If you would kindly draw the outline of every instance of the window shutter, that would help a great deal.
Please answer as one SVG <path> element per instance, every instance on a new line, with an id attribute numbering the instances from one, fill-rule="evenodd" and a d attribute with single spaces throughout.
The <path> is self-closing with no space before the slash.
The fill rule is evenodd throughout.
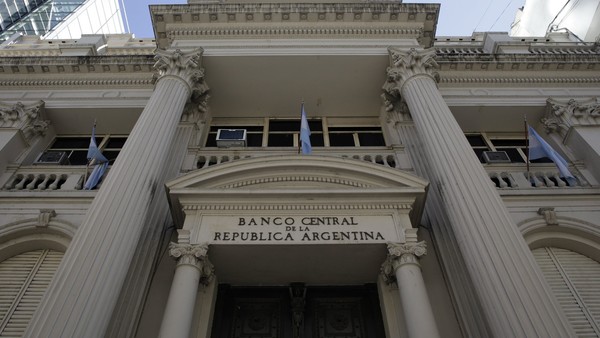
<path id="1" fill-rule="evenodd" d="M 534 255 L 546 279 L 553 291 L 573 328 L 578 337 L 600 337 L 600 263 L 580 254 L 564 249 L 547 247 L 533 250 Z"/>
<path id="2" fill-rule="evenodd" d="M 0 263 L 0 337 L 21 337 L 24 332 L 61 261 L 63 253 L 51 250 L 35 250 L 12 257 Z"/>

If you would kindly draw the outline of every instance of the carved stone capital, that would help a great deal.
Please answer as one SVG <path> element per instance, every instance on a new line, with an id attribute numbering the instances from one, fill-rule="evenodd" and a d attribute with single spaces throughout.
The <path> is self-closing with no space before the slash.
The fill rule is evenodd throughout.
<path id="1" fill-rule="evenodd" d="M 200 244 L 177 243 L 171 242 L 169 246 L 169 254 L 177 260 L 177 266 L 186 265 L 191 265 L 199 269 L 201 272 L 200 282 L 206 286 L 212 279 L 214 275 L 214 267 L 207 257 L 208 249 L 208 243 Z"/>
<path id="2" fill-rule="evenodd" d="M 20 129 L 27 141 L 38 135 L 44 135 L 50 124 L 50 120 L 45 120 L 45 101 L 37 101 L 37 102 L 26 104 L 19 102 L 12 104 L 0 102 L 0 128 L 11 128 Z"/>
<path id="3" fill-rule="evenodd" d="M 566 102 L 562 102 L 551 98 L 547 100 L 547 110 L 543 121 L 550 121 L 550 128 L 547 128 L 547 131 L 557 131 L 564 135 L 568 129 L 573 126 L 579 126 L 600 125 L 600 101 L 598 98 L 594 98 L 583 101 L 577 101 L 573 99 Z M 553 125 L 559 126 L 558 130 L 557 128 L 552 129 Z"/>
<path id="4" fill-rule="evenodd" d="M 426 254 L 426 243 L 423 241 L 416 243 L 387 243 L 388 255 L 381 268 L 381 271 L 385 281 L 388 285 L 396 281 L 395 271 L 404 265 L 411 264 L 419 265 L 418 258 Z"/>
<path id="5" fill-rule="evenodd" d="M 157 80 L 169 76 L 180 78 L 187 83 L 192 92 L 195 87 L 197 82 L 202 82 L 204 78 L 204 70 L 201 66 L 201 59 L 203 51 L 201 48 L 184 52 L 178 49 L 171 51 L 157 49 L 155 58 L 156 62 L 154 68 L 157 72 Z"/>
<path id="6" fill-rule="evenodd" d="M 408 50 L 389 48 L 390 65 L 387 69 L 387 82 L 395 83 L 396 87 L 400 88 L 404 85 L 406 81 L 415 76 L 420 75 L 430 76 L 434 81 L 439 82 L 439 76 L 438 72 L 439 66 L 435 60 L 436 53 L 435 49 L 419 50 L 412 48 Z"/>

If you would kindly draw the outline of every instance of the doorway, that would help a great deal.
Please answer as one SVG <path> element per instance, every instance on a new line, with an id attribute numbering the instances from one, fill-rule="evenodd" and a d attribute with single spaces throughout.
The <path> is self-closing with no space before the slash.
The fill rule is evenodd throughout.
<path id="1" fill-rule="evenodd" d="M 376 284 L 370 284 L 359 286 L 305 286 L 301 283 L 294 283 L 284 287 L 236 287 L 225 284 L 219 285 L 211 338 L 381 338 L 385 337 Z"/>

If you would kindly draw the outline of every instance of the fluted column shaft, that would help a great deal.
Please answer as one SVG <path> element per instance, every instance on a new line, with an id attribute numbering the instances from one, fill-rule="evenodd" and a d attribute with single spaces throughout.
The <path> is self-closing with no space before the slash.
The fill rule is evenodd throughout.
<path id="1" fill-rule="evenodd" d="M 426 249 L 425 242 L 401 244 L 393 243 L 388 243 L 388 257 L 384 265 L 384 274 L 389 276 L 392 269 L 400 293 L 401 301 L 408 333 L 410 338 L 435 338 L 440 337 L 427 293 L 420 266 L 417 258 L 426 254 Z"/>
<path id="2" fill-rule="evenodd" d="M 564 337 L 573 336 L 571 329 L 534 260 L 530 251 L 489 178 L 477 159 L 437 87 L 435 79 L 437 65 L 434 60 L 435 51 L 431 50 L 426 52 L 390 50 L 391 66 L 388 70 L 388 81 L 383 88 L 391 95 L 401 95 L 407 104 L 422 142 L 432 173 L 432 184 L 437 185 L 474 285 L 493 334 L 497 337 Z"/>
<path id="3" fill-rule="evenodd" d="M 90 206 L 85 218 L 74 237 L 52 282 L 49 287 L 26 332 L 25 337 L 100 337 L 104 335 L 138 241 L 144 227 L 144 220 L 156 195 L 163 193 L 158 185 L 175 131 L 186 103 L 192 92 L 193 84 L 204 75 L 198 64 L 200 53 L 196 52 L 184 54 L 177 51 L 171 54 L 162 51 L 157 64 L 161 76 L 149 101 L 140 116 L 118 158 Z"/>
<path id="4" fill-rule="evenodd" d="M 207 259 L 207 255 L 208 245 L 203 245 L 181 244 L 171 243 L 170 250 L 170 254 L 177 259 L 177 264 L 162 322 L 159 335 L 160 338 L 189 338 L 196 300 L 198 287 L 200 283 L 201 277 L 206 281 L 212 276 L 212 267 Z"/>

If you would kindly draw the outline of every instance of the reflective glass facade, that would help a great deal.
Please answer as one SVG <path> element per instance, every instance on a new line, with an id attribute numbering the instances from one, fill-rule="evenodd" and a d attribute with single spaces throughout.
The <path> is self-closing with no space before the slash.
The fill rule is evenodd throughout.
<path id="1" fill-rule="evenodd" d="M 71 14 L 87 0 L 0 0 L 0 16 L 2 20 L 0 27 L 0 41 L 6 40 L 15 33 L 18 32 L 28 35 L 44 35 L 54 28 L 70 14 Z"/>

